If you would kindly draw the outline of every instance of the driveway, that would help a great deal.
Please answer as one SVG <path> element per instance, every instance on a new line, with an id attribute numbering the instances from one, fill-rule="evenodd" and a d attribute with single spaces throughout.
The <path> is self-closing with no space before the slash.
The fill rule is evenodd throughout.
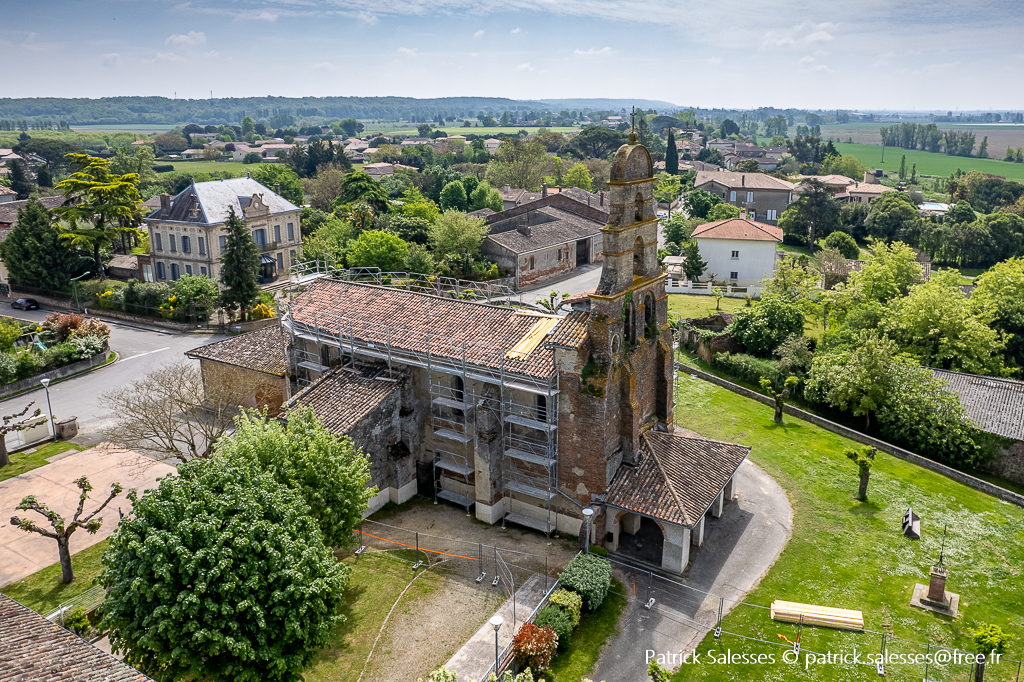
<path id="1" fill-rule="evenodd" d="M 763 470 L 747 459 L 737 472 L 737 498 L 726 505 L 722 518 L 706 520 L 705 543 L 700 549 L 692 548 L 690 567 L 679 582 L 715 596 L 678 609 L 664 599 L 649 611 L 643 608 L 646 595 L 640 582 L 620 621 L 621 632 L 602 653 L 592 679 L 622 682 L 647 682 L 646 651 L 673 652 L 695 648 L 711 628 L 691 621 L 699 610 L 698 620 L 705 624 L 716 617 L 719 597 L 724 597 L 726 612 L 756 586 L 774 563 L 792 535 L 792 512 L 785 491 Z"/>
<path id="2" fill-rule="evenodd" d="M 109 422 L 106 410 L 99 405 L 98 398 L 100 394 L 128 384 L 166 363 L 185 359 L 183 352 L 224 338 L 220 336 L 197 335 L 145 328 L 104 319 L 111 331 L 110 347 L 118 353 L 119 359 L 112 364 L 74 378 L 51 384 L 49 391 L 54 416 L 57 420 L 78 416 L 79 434 L 73 441 L 85 445 L 94 445 L 102 440 L 100 430 Z M 0 402 L 0 415 L 19 410 L 32 400 L 46 412 L 46 394 L 41 388 Z M 50 311 L 46 310 L 34 311 L 4 310 L 3 314 L 21 319 L 42 322 Z"/>
<path id="3" fill-rule="evenodd" d="M 100 515 L 105 521 L 97 534 L 89 534 L 83 529 L 76 530 L 69 540 L 73 555 L 109 537 L 118 525 L 119 511 L 128 514 L 132 506 L 125 496 L 128 489 L 135 488 L 140 492 L 156 487 L 156 480 L 176 471 L 171 465 L 146 459 L 143 466 L 138 465 L 141 455 L 105 444 L 87 450 L 53 457 L 51 463 L 0 483 L 0 586 L 4 586 L 28 576 L 59 561 L 56 541 L 38 534 L 23 531 L 9 522 L 14 515 L 33 520 L 41 528 L 53 530 L 46 519 L 35 511 L 15 511 L 17 506 L 27 495 L 35 495 L 40 502 L 70 521 L 77 508 L 80 492 L 73 482 L 85 475 L 93 487 L 83 509 L 83 517 L 92 512 L 109 494 L 111 484 L 116 481 L 122 484 L 124 492 L 110 502 Z"/>

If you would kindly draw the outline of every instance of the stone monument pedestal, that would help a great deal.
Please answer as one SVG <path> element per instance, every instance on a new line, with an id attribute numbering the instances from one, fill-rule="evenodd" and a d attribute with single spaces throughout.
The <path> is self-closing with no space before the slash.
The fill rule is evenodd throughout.
<path id="1" fill-rule="evenodd" d="M 960 595 L 945 591 L 945 586 L 948 575 L 948 569 L 941 565 L 931 567 L 929 585 L 916 584 L 910 604 L 914 606 L 937 613 L 955 617 L 958 613 Z"/>

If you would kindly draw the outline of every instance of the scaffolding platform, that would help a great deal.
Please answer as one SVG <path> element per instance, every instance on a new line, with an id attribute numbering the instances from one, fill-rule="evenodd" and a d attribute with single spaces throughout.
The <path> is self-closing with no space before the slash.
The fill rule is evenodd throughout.
<path id="1" fill-rule="evenodd" d="M 505 450 L 507 456 L 523 461 L 535 464 L 549 468 L 553 466 L 557 460 L 553 458 L 528 452 L 517 448 L 509 448 Z"/>
<path id="2" fill-rule="evenodd" d="M 556 530 L 556 525 L 524 515 L 513 513 L 505 514 L 505 521 L 537 530 L 549 534 Z"/>
<path id="3" fill-rule="evenodd" d="M 556 495 L 555 492 L 539 488 L 523 482 L 513 480 L 506 483 L 506 489 L 511 491 L 516 492 L 550 502 Z"/>
<path id="4" fill-rule="evenodd" d="M 465 444 L 470 442 L 473 439 L 471 435 L 460 433 L 452 429 L 443 428 L 433 431 L 435 435 L 443 438 Z"/>
<path id="5" fill-rule="evenodd" d="M 470 410 L 473 406 L 469 403 L 463 402 L 452 398 L 442 397 L 437 397 L 432 400 L 432 404 L 439 405 L 459 410 L 466 411 Z"/>
<path id="6" fill-rule="evenodd" d="M 473 505 L 475 501 L 463 495 L 447 490 L 441 490 L 436 493 L 436 497 L 461 506 L 468 508 Z"/>
<path id="7" fill-rule="evenodd" d="M 505 416 L 505 422 L 545 432 L 553 432 L 557 427 L 557 425 L 534 419 L 512 414 Z"/>
<path id="8" fill-rule="evenodd" d="M 435 466 L 440 469 L 465 477 L 474 474 L 474 468 L 451 461 L 438 458 L 435 462 Z"/>

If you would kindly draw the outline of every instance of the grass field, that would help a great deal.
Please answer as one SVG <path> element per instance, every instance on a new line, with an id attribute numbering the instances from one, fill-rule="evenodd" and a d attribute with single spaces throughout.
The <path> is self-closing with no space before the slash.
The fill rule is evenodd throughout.
<path id="1" fill-rule="evenodd" d="M 669 312 L 677 314 L 684 319 L 706 317 L 716 313 L 716 301 L 714 296 L 697 294 L 669 294 Z M 721 302 L 721 312 L 734 312 L 747 304 L 743 298 L 730 298 L 722 297 Z"/>
<path id="2" fill-rule="evenodd" d="M 26 472 L 47 464 L 46 459 L 69 450 L 82 450 L 86 448 L 64 441 L 44 444 L 35 448 L 33 452 L 22 451 L 10 455 L 10 464 L 0 469 L 0 481 L 15 477 Z"/>
<path id="3" fill-rule="evenodd" d="M 882 453 L 872 466 L 867 503 L 856 500 L 857 468 L 843 454 L 858 444 L 787 415 L 783 426 L 773 424 L 771 408 L 683 374 L 679 379 L 680 394 L 677 423 L 704 436 L 751 446 L 751 460 L 766 470 L 786 490 L 793 512 L 793 537 L 757 588 L 744 601 L 766 607 L 775 599 L 862 610 L 867 630 L 887 634 L 887 652 L 926 653 L 926 643 L 969 649 L 971 629 L 990 622 L 1015 635 L 1004 656 L 1019 659 L 1024 653 L 1024 510 Z M 705 664 L 685 666 L 671 678 L 676 682 L 732 679 L 837 681 L 875 679 L 874 667 L 822 666 L 805 671 L 802 666 L 787 666 L 779 659 L 788 646 L 778 635 L 795 641 L 798 627 L 772 621 L 767 610 L 740 605 L 725 617 L 721 641 L 709 634 L 698 648 Z M 909 606 L 915 583 L 927 584 L 929 568 L 939 556 L 943 527 L 949 525 L 943 560 L 951 573 L 946 588 L 961 595 L 959 618 L 952 619 Z M 804 627 L 800 641 L 803 652 L 880 651 L 881 635 Z M 776 664 L 706 665 L 708 650 L 727 651 L 737 654 L 775 654 Z M 905 539 L 899 521 L 909 505 L 922 517 L 922 540 Z M 925 678 L 923 665 L 888 665 L 886 676 L 899 681 Z M 969 670 L 938 671 L 933 667 L 928 677 L 934 680 L 966 680 Z M 1001 669 L 985 679 L 1011 680 L 1013 675 Z M 767 640 L 770 644 L 743 639 L 739 636 Z"/>
<path id="4" fill-rule="evenodd" d="M 163 133 L 179 125 L 183 126 L 187 124 L 136 124 L 114 125 L 97 124 L 95 125 L 79 125 L 71 126 L 72 130 L 78 132 L 131 132 L 145 134 Z"/>
<path id="5" fill-rule="evenodd" d="M 64 585 L 61 581 L 62 573 L 60 564 L 56 563 L 35 573 L 24 579 L 0 589 L 6 595 L 39 613 L 46 614 L 55 610 L 59 604 L 93 587 L 93 579 L 99 576 L 102 571 L 101 558 L 110 543 L 107 539 L 72 555 L 72 562 L 75 578 L 70 584 Z M 74 550 L 74 535 L 70 546 Z"/>
<path id="6" fill-rule="evenodd" d="M 885 147 L 885 163 L 881 162 L 883 146 L 877 145 L 837 143 L 836 148 L 841 154 L 853 156 L 869 169 L 881 168 L 892 174 L 898 172 L 902 156 L 906 154 L 906 167 L 909 175 L 912 164 L 917 163 L 917 175 L 929 175 L 948 176 L 959 168 L 965 171 L 976 170 L 1016 180 L 1024 180 L 1024 164 L 1010 163 L 995 159 L 980 159 L 973 157 L 959 157 L 936 153 L 890 147 Z M 1001 156 L 1006 149 L 993 148 L 990 143 L 989 154 Z"/>
<path id="7" fill-rule="evenodd" d="M 225 162 L 190 160 L 185 161 L 174 161 L 166 162 L 158 161 L 157 163 L 162 165 L 168 163 L 172 164 L 175 171 L 182 171 L 194 173 L 209 173 L 213 172 L 226 173 L 231 173 L 233 177 L 240 177 L 245 175 L 251 168 L 251 166 L 237 162 Z"/>
<path id="8" fill-rule="evenodd" d="M 570 634 L 569 649 L 553 658 L 551 670 L 544 679 L 554 682 L 578 682 L 589 675 L 598 661 L 603 646 L 607 640 L 615 635 L 620 617 L 626 605 L 626 589 L 617 579 L 613 578 L 610 590 L 604 602 L 592 613 L 584 613 L 577 628 Z"/>

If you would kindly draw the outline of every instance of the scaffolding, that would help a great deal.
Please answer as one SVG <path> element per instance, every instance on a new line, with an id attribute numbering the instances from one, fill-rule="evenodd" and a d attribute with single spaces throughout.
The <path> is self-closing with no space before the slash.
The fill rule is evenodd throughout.
<path id="1" fill-rule="evenodd" d="M 291 359 L 297 386 L 302 389 L 335 365 L 354 366 L 357 362 L 386 363 L 389 378 L 395 365 L 425 368 L 430 384 L 430 453 L 433 460 L 435 497 L 466 507 L 467 513 L 475 503 L 475 425 L 479 410 L 488 410 L 501 426 L 500 450 L 502 519 L 550 534 L 557 527 L 557 510 L 551 505 L 557 494 L 557 433 L 559 381 L 553 359 L 551 368 L 543 377 L 523 371 L 520 363 L 506 359 L 509 349 L 483 341 L 467 341 L 420 330 L 363 319 L 356 315 L 322 311 L 313 314 L 312 324 L 296 321 L 286 308 L 281 321 L 291 337 Z M 498 387 L 497 397 L 472 393 L 471 381 Z M 524 513 L 523 505 L 530 505 L 541 513 Z M 310 350 L 299 340 L 312 343 L 314 350 Z"/>

